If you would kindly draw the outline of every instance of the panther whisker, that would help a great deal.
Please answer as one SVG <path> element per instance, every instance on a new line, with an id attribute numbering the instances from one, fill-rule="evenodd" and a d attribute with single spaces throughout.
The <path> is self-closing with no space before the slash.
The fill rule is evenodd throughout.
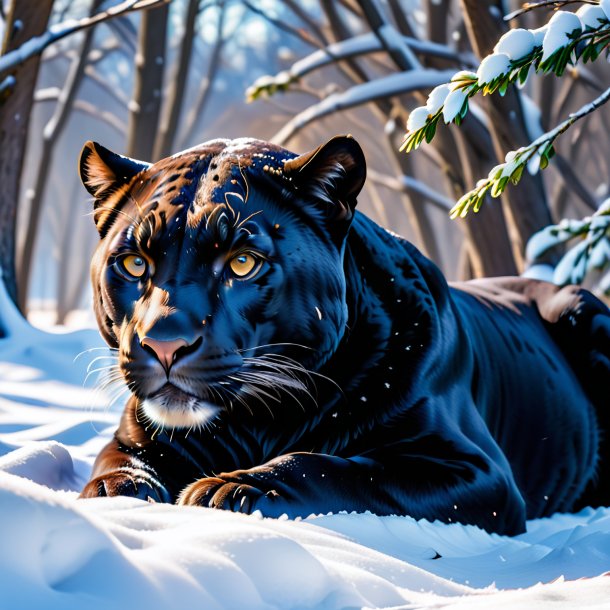
<path id="1" fill-rule="evenodd" d="M 91 361 L 88 365 L 86 370 L 89 372 L 92 366 L 97 362 L 101 360 L 106 360 L 111 359 L 118 362 L 118 358 L 116 356 L 112 356 L 108 355 L 109 356 L 98 356 Z"/>
<path id="2" fill-rule="evenodd" d="M 238 378 L 234 378 L 233 380 L 241 384 L 241 388 L 243 392 L 250 395 L 256 400 L 264 405 L 271 415 L 272 419 L 275 419 L 275 414 L 271 408 L 262 397 L 259 393 L 258 389 L 254 387 L 247 382 L 243 382 Z"/>
<path id="3" fill-rule="evenodd" d="M 275 359 L 288 361 L 286 366 L 293 366 L 295 370 L 302 372 L 309 377 L 315 377 L 328 382 L 332 385 L 336 387 L 339 392 L 344 396 L 343 390 L 337 382 L 331 378 L 316 371 L 307 368 L 297 361 L 283 354 L 275 354 L 272 353 L 259 356 L 256 358 L 275 360 Z M 315 385 L 312 378 L 312 384 Z"/>
<path id="4" fill-rule="evenodd" d="M 235 350 L 238 353 L 242 353 L 270 347 L 296 347 L 312 351 L 315 351 L 314 348 L 300 344 L 296 343 L 288 342 L 278 342 L 276 343 L 263 344 L 248 348 L 242 348 Z"/>
<path id="5" fill-rule="evenodd" d="M 118 352 L 119 350 L 118 348 L 106 347 L 93 347 L 87 349 L 80 352 L 74 357 L 73 362 L 75 362 L 81 357 L 84 355 L 94 351 L 114 351 Z"/>
<path id="6" fill-rule="evenodd" d="M 112 364 L 114 365 L 110 365 L 93 369 L 88 371 L 83 382 L 83 386 L 86 384 L 90 376 L 98 373 L 102 373 L 106 371 L 110 372 L 111 371 L 118 372 L 117 364 Z"/>
<path id="7" fill-rule="evenodd" d="M 239 373 L 239 378 L 237 375 L 231 376 L 229 378 L 239 383 L 244 384 L 244 388 L 245 387 L 251 386 L 253 379 L 245 377 L 243 373 Z M 279 396 L 274 396 L 270 394 L 265 390 L 261 389 L 257 387 L 256 389 L 261 395 L 266 397 L 276 402 L 281 402 Z"/>
<path id="8" fill-rule="evenodd" d="M 306 414 L 305 407 L 295 394 L 291 392 L 288 388 L 297 389 L 308 395 L 317 407 L 317 402 L 315 399 L 307 389 L 305 385 L 300 382 L 295 382 L 289 379 L 278 377 L 277 375 L 273 374 L 242 372 L 243 377 L 252 383 L 262 383 L 272 388 L 277 392 L 278 387 L 281 391 L 282 390 L 296 402 Z M 262 392 L 262 391 L 257 385 L 257 389 Z M 278 398 L 277 402 L 282 402 Z"/>
<path id="9" fill-rule="evenodd" d="M 107 393 L 113 386 L 117 386 L 114 391 L 116 392 L 117 388 L 122 390 L 127 388 L 124 384 L 120 383 L 122 380 L 117 377 L 113 377 L 102 381 L 96 389 L 101 393 Z"/>
<path id="10" fill-rule="evenodd" d="M 228 388 L 224 387 L 223 386 L 222 390 L 227 393 L 234 398 L 247 409 L 252 416 L 254 416 L 254 414 L 249 404 L 236 392 Z"/>
<path id="11" fill-rule="evenodd" d="M 263 370 L 268 369 L 278 374 L 287 376 L 300 384 L 304 383 L 299 378 L 297 372 L 304 374 L 309 380 L 313 384 L 311 377 L 306 369 L 279 363 L 273 363 L 271 364 L 263 360 L 263 356 L 259 358 L 244 358 L 244 363 L 249 366 L 253 366 Z"/>
<path id="12" fill-rule="evenodd" d="M 273 362 L 271 365 L 263 356 L 256 358 L 245 358 L 244 361 L 251 366 L 255 366 L 260 369 L 257 373 L 265 374 L 265 380 L 272 380 L 266 373 L 265 368 L 273 371 L 274 375 L 279 375 L 278 378 L 273 377 L 276 381 L 280 381 L 286 386 L 306 392 L 313 400 L 314 398 L 308 388 L 308 384 L 300 378 L 299 373 L 303 375 L 310 384 L 315 390 L 316 386 L 312 377 L 312 373 L 298 363 L 287 365 L 283 363 Z"/>

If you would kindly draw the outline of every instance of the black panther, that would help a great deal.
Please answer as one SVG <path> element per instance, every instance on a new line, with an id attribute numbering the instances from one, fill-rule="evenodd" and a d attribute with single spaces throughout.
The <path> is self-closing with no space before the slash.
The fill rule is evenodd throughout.
<path id="1" fill-rule="evenodd" d="M 392 514 L 477 525 L 489 531 L 512 535 L 524 531 L 525 519 L 610 502 L 609 449 L 604 433 L 609 426 L 610 316 L 607 307 L 586 290 L 519 278 L 496 278 L 448 285 L 438 268 L 407 241 L 379 227 L 354 209 L 367 172 L 362 149 L 352 137 L 337 136 L 315 150 L 300 156 L 269 143 L 252 139 L 214 140 L 153 164 L 128 159 L 88 141 L 79 160 L 82 180 L 95 199 L 94 219 L 101 238 L 92 262 L 95 310 L 102 335 L 118 355 L 117 369 L 132 393 L 114 438 L 100 454 L 81 497 L 125 495 L 160 501 L 290 517 L 344 510 Z"/>

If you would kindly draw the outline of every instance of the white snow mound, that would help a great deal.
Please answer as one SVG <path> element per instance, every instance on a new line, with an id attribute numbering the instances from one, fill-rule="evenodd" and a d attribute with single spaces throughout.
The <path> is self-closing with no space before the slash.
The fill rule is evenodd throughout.
<path id="1" fill-rule="evenodd" d="M 319 516 L 299 521 L 261 518 L 208 509 L 148 503 L 130 498 L 76 499 L 89 474 L 94 457 L 110 437 L 120 415 L 118 406 L 107 408 L 110 397 L 82 384 L 88 362 L 96 356 L 100 343 L 95 334 L 51 335 L 30 329 L 23 336 L 12 334 L 0 341 L 0 509 L 0 610 L 154 610 L 195 608 L 236 610 L 314 609 L 318 610 L 470 608 L 606 608 L 610 582 L 604 574 L 610 569 L 610 509 L 603 508 L 529 522 L 526 534 L 510 538 L 487 533 L 475 527 L 418 521 L 404 516 L 379 517 L 368 513 Z M 73 356 L 91 347 L 76 363 Z"/>

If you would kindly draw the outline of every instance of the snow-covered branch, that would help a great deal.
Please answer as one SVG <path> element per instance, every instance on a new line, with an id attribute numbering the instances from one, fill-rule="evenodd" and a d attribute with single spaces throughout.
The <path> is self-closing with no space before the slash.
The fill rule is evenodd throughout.
<path id="1" fill-rule="evenodd" d="M 41 53 L 50 45 L 72 34 L 92 27 L 101 22 L 121 16 L 134 11 L 149 9 L 169 2 L 172 0 L 124 0 L 124 1 L 90 17 L 68 20 L 54 25 L 39 36 L 33 37 L 16 49 L 7 53 L 0 58 L 0 78 L 4 77 L 8 71 L 12 70 L 25 62 L 31 57 Z"/>
<path id="2" fill-rule="evenodd" d="M 355 86 L 343 92 L 332 94 L 318 103 L 307 108 L 292 119 L 274 136 L 273 141 L 280 143 L 284 143 L 294 136 L 297 132 L 312 122 L 330 114 L 341 111 L 379 99 L 407 93 L 436 86 L 440 83 L 446 82 L 453 72 L 447 71 L 438 71 L 425 69 L 394 74 Z"/>
<path id="3" fill-rule="evenodd" d="M 370 53 L 379 52 L 382 48 L 381 42 L 376 35 L 370 32 L 328 45 L 323 49 L 318 50 L 296 62 L 288 69 L 273 76 L 265 75 L 256 80 L 246 91 L 247 100 L 252 101 L 264 95 L 272 95 L 277 92 L 287 90 L 291 84 L 296 82 L 308 74 L 335 62 Z M 401 37 L 405 44 L 415 53 L 444 59 L 467 64 L 472 64 L 472 59 L 457 53 L 446 45 L 426 41 L 422 41 L 408 37 Z"/>
<path id="4" fill-rule="evenodd" d="M 562 285 L 573 283 L 582 283 L 586 275 L 592 271 L 605 269 L 610 263 L 610 199 L 606 199 L 594 214 L 581 220 L 572 220 L 564 219 L 559 224 L 549 226 L 533 235 L 528 243 L 526 252 L 528 259 L 534 262 L 538 260 L 549 250 L 574 239 L 579 240 L 562 258 L 554 269 L 553 282 Z M 603 292 L 610 291 L 610 276 L 602 284 Z"/>
<path id="5" fill-rule="evenodd" d="M 528 12 L 542 8 L 548 8 L 557 9 L 572 4 L 588 4 L 593 5 L 598 4 L 598 0 L 539 0 L 536 2 L 525 2 L 521 8 L 505 16 L 504 21 L 510 21 Z"/>
<path id="6" fill-rule="evenodd" d="M 553 144 L 557 137 L 566 131 L 577 121 L 588 115 L 610 100 L 610 88 L 592 102 L 584 106 L 576 112 L 569 115 L 567 119 L 548 132 L 543 134 L 528 146 L 507 153 L 505 162 L 494 167 L 490 172 L 487 179 L 480 180 L 474 189 L 462 196 L 450 212 L 451 218 L 464 217 L 472 207 L 474 212 L 478 211 L 488 191 L 494 197 L 498 197 L 504 190 L 510 179 L 515 185 L 519 181 L 525 167 L 533 174 L 547 166 L 550 158 L 554 155 Z"/>
<path id="7" fill-rule="evenodd" d="M 490 94 L 498 91 L 502 96 L 515 81 L 524 84 L 531 68 L 538 72 L 553 72 L 558 76 L 562 75 L 568 64 L 574 65 L 579 61 L 585 62 L 595 60 L 610 44 L 610 0 L 600 0 L 599 4 L 582 6 L 576 13 L 557 11 L 547 25 L 535 30 L 519 29 L 510 30 L 498 42 L 493 53 L 482 60 L 477 72 L 462 71 L 453 76 L 450 82 L 439 86 L 430 93 L 426 105 L 415 109 L 410 114 L 404 141 L 401 150 L 412 151 L 424 141 L 430 142 L 434 136 L 438 122 L 442 117 L 444 122 L 459 124 L 468 111 L 469 99 L 477 93 Z"/>

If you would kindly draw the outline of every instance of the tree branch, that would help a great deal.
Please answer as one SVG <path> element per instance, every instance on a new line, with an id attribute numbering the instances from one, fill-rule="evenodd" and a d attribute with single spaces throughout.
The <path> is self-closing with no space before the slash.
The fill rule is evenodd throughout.
<path id="1" fill-rule="evenodd" d="M 319 103 L 309 107 L 294 117 L 273 137 L 273 141 L 281 144 L 287 142 L 302 129 L 312 122 L 325 116 L 376 100 L 428 88 L 432 88 L 444 83 L 453 75 L 452 71 L 419 70 L 393 74 L 373 81 L 357 85 L 346 91 L 330 95 Z"/>
<path id="2" fill-rule="evenodd" d="M 18 48 L 0 57 L 0 79 L 5 77 L 6 73 L 22 64 L 31 57 L 39 54 L 52 44 L 74 33 L 91 28 L 99 23 L 121 16 L 134 11 L 145 10 L 168 3 L 172 0 L 126 0 L 114 6 L 91 17 L 69 20 L 52 26 L 41 35 L 31 38 Z"/>
<path id="3" fill-rule="evenodd" d="M 284 90 L 292 83 L 300 79 L 313 71 L 339 61 L 366 54 L 377 52 L 384 49 L 378 37 L 372 33 L 366 33 L 327 46 L 297 61 L 286 71 L 281 72 L 273 77 L 260 77 L 248 90 L 247 95 L 250 100 L 255 99 L 264 91 L 272 93 L 276 90 Z M 431 42 L 421 41 L 408 37 L 401 37 L 405 44 L 415 53 L 436 57 L 452 61 L 462 65 L 475 66 L 475 62 L 454 51 L 445 45 Z"/>
<path id="4" fill-rule="evenodd" d="M 449 199 L 422 182 L 410 176 L 402 176 L 398 178 L 384 174 L 372 169 L 367 169 L 367 175 L 374 183 L 379 184 L 398 192 L 405 192 L 415 194 L 420 196 L 441 210 L 446 213 L 452 208 L 454 202 Z"/>

